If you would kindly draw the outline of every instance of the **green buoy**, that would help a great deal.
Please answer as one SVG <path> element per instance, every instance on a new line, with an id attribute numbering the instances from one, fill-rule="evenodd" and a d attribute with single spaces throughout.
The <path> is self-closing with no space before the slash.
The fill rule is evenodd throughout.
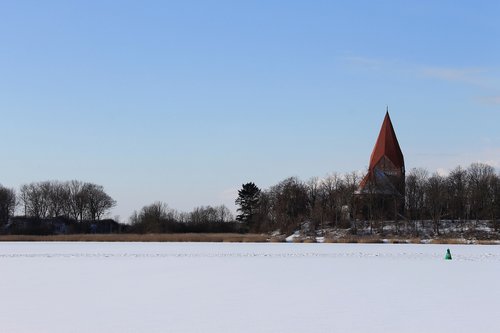
<path id="1" fill-rule="evenodd" d="M 452 257 L 450 249 L 447 249 L 447 254 L 446 252 L 445 260 L 452 260 Z"/>

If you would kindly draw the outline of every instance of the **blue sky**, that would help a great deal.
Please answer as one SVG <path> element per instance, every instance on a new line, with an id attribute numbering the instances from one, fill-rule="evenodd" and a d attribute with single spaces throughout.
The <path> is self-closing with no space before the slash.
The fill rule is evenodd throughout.
<path id="1" fill-rule="evenodd" d="M 119 203 L 112 214 L 127 220 L 132 211 L 159 199 L 180 210 L 191 210 L 194 206 L 224 203 L 234 210 L 235 192 L 243 182 L 252 181 L 265 188 L 289 176 L 308 177 L 365 169 L 388 104 L 408 168 L 419 167 L 442 171 L 481 160 L 500 168 L 500 20 L 500 2 L 496 1 L 94 1 L 0 1 L 0 116 L 2 128 L 0 182 L 12 188 L 31 181 L 77 179 L 102 184 Z"/>

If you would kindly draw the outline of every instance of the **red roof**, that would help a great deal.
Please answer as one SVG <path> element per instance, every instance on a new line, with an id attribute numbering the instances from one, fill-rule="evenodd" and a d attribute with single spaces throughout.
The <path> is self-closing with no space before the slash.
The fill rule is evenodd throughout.
<path id="1" fill-rule="evenodd" d="M 376 143 L 371 156 L 370 160 L 369 171 L 372 171 L 384 156 L 392 162 L 396 168 L 404 168 L 404 158 L 397 139 L 389 114 L 389 112 L 387 112 L 383 123 Z"/>

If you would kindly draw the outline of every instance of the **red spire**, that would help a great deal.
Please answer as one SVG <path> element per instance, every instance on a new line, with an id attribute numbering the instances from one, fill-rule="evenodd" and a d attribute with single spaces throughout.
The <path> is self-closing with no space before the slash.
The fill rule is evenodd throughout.
<path id="1" fill-rule="evenodd" d="M 388 111 L 387 112 L 383 123 L 376 143 L 371 156 L 370 161 L 369 170 L 372 171 L 381 160 L 384 156 L 392 162 L 397 169 L 404 168 L 404 158 L 397 139 Z"/>

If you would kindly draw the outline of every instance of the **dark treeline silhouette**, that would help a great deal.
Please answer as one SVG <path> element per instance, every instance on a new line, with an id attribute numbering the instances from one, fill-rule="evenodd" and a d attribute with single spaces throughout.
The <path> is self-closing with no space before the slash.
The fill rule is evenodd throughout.
<path id="1" fill-rule="evenodd" d="M 15 190 L 0 186 L 0 234 L 15 234 L 38 235 L 92 233 L 207 233 L 211 232 L 226 233 L 243 233 L 248 232 L 248 226 L 234 221 L 234 217 L 229 209 L 223 205 L 214 207 L 210 206 L 201 206 L 188 213 L 180 212 L 170 208 L 164 203 L 156 202 L 137 211 L 130 217 L 130 223 L 126 224 L 110 219 L 103 219 L 117 203 L 110 197 L 100 185 L 73 180 L 64 182 L 56 181 L 50 181 L 38 182 L 22 185 L 17 194 Z M 20 216 L 15 216 L 16 208 Z"/>
<path id="2" fill-rule="evenodd" d="M 121 229 L 117 222 L 110 220 L 101 220 L 116 205 L 116 201 L 107 194 L 102 186 L 91 183 L 74 180 L 65 182 L 55 181 L 47 181 L 30 183 L 21 186 L 17 195 L 15 190 L 0 186 L 0 232 L 5 233 L 39 234 L 70 233 L 115 232 Z M 17 207 L 22 216 L 13 217 Z"/>
<path id="3" fill-rule="evenodd" d="M 180 212 L 161 202 L 155 202 L 133 213 L 127 225 L 109 219 L 103 220 L 117 203 L 104 190 L 103 186 L 77 181 L 60 182 L 52 181 L 32 183 L 21 186 L 18 192 L 0 185 L 0 233 L 21 234 L 92 233 L 155 233 L 250 232 L 263 233 L 279 231 L 282 235 L 306 228 L 312 233 L 318 230 L 343 230 L 355 235 L 367 232 L 402 234 L 421 236 L 426 229 L 437 235 L 450 226 L 463 232 L 489 227 L 497 232 L 500 228 L 500 177 L 490 165 L 475 163 L 466 168 L 457 167 L 447 175 L 433 174 L 422 168 L 412 169 L 406 175 L 404 203 L 404 210 L 401 214 L 388 211 L 376 193 L 360 195 L 359 186 L 362 178 L 359 173 L 353 172 L 342 175 L 335 173 L 324 178 L 313 178 L 305 182 L 295 177 L 290 177 L 263 191 L 253 183 L 243 184 L 235 201 L 239 208 L 236 220 L 226 206 L 200 206 L 189 212 Z"/>
<path id="4" fill-rule="evenodd" d="M 244 184 L 235 203 L 240 204 L 238 219 L 246 223 L 252 232 L 266 232 L 278 230 L 282 233 L 289 233 L 299 228 L 302 223 L 311 221 L 315 228 L 331 227 L 336 228 L 346 228 L 350 227 L 348 215 L 350 207 L 356 207 L 355 193 L 359 184 L 360 178 L 357 173 L 350 173 L 342 176 L 334 174 L 322 179 L 316 177 L 304 182 L 295 177 L 288 178 L 266 190 L 254 189 L 250 196 L 258 195 L 258 199 L 248 200 L 246 189 L 255 187 L 253 183 Z"/>
<path id="5" fill-rule="evenodd" d="M 500 177 L 490 165 L 475 163 L 465 169 L 458 167 L 445 176 L 436 173 L 431 175 L 427 170 L 421 168 L 409 170 L 406 177 L 404 214 L 399 214 L 394 220 L 394 211 L 388 211 L 375 196 L 357 194 L 362 175 L 355 173 L 342 175 L 334 174 L 322 179 L 313 178 L 305 182 L 294 177 L 288 178 L 266 190 L 261 190 L 252 183 L 244 184 L 236 201 L 239 206 L 237 219 L 247 223 L 251 232 L 268 232 L 279 230 L 283 233 L 289 233 L 302 227 L 305 222 L 312 230 L 328 228 L 348 229 L 353 233 L 357 233 L 359 225 L 369 224 L 370 233 L 375 225 L 380 230 L 393 225 L 395 233 L 410 233 L 419 236 L 419 229 L 431 223 L 433 235 L 439 235 L 442 227 L 451 225 L 458 228 L 475 228 L 477 221 L 487 221 L 498 231 L 500 216 Z"/>
<path id="6" fill-rule="evenodd" d="M 160 202 L 156 202 L 152 204 L 144 207 L 138 212 L 134 212 L 130 219 L 131 224 L 129 231 L 135 233 L 208 233 L 212 232 L 231 233 L 243 233 L 248 232 L 248 227 L 244 224 L 235 222 L 232 214 L 228 208 L 223 205 L 215 207 L 209 206 L 203 206 L 195 208 L 192 212 L 188 213 L 178 212 L 177 210 L 169 208 L 167 204 Z"/>
<path id="7" fill-rule="evenodd" d="M 86 220 L 90 220 L 94 221 L 99 220 L 115 206 L 116 202 L 105 192 L 103 187 L 99 185 L 74 180 L 65 182 L 53 181 L 47 181 L 22 185 L 19 192 L 18 200 L 25 217 L 29 217 L 41 219 L 60 217 L 65 217 L 81 221 Z"/>

